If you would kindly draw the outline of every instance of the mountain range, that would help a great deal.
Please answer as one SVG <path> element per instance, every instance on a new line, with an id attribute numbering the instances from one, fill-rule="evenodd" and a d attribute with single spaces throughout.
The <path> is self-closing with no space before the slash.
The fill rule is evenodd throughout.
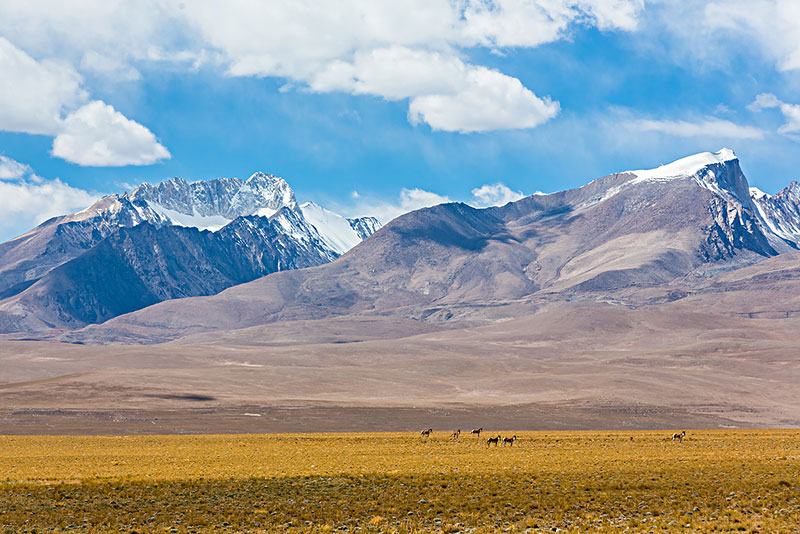
<path id="1" fill-rule="evenodd" d="M 91 343 L 125 341 L 150 343 L 179 338 L 189 332 L 241 329 L 288 320 L 304 320 L 346 315 L 389 315 L 450 327 L 465 324 L 484 324 L 532 313 L 554 302 L 616 302 L 632 308 L 674 301 L 703 290 L 715 276 L 797 250 L 800 242 L 797 187 L 794 183 L 773 197 L 751 189 L 732 150 L 724 149 L 714 153 L 700 153 L 654 169 L 616 173 L 596 180 L 580 188 L 551 194 L 537 194 L 500 207 L 477 209 L 461 203 L 442 204 L 398 217 L 336 261 L 327 264 L 322 257 L 309 258 L 308 250 L 291 249 L 289 256 L 303 259 L 292 266 L 315 268 L 274 272 L 269 277 L 255 277 L 279 269 L 249 270 L 243 275 L 233 274 L 202 292 L 206 297 L 161 302 L 145 308 L 78 331 L 55 333 L 61 339 Z M 25 298 L 38 318 L 53 285 L 63 283 L 44 281 L 0 305 L 4 312 Z M 125 249 L 110 243 L 134 242 L 143 229 L 124 231 L 95 252 Z M 274 212 L 271 221 L 286 229 L 296 226 L 285 217 L 296 210 Z M 87 306 L 72 298 L 72 317 Z M 187 296 L 188 291 L 174 290 L 170 296 Z M 103 322 L 84 317 L 76 324 Z M 48 324 L 70 326 L 49 317 Z M 230 282 L 253 278 L 252 282 L 236 285 Z M 46 336 L 54 335 L 52 329 L 42 329 Z M 176 241 L 180 232 L 172 226 Z M 151 236 L 140 242 L 153 243 Z M 223 285 L 233 286 L 219 293 Z"/>
<path id="2" fill-rule="evenodd" d="M 297 204 L 293 191 L 282 178 L 258 172 L 246 180 L 225 178 L 190 183 L 177 178 L 154 185 L 145 183 L 126 194 L 105 196 L 81 212 L 50 219 L 27 233 L 0 245 L 0 331 L 39 331 L 57 328 L 73 328 L 95 323 L 169 299 L 213 294 L 233 285 L 240 284 L 276 271 L 314 266 L 332 261 L 380 227 L 377 218 L 346 219 L 313 203 Z"/>
<path id="3" fill-rule="evenodd" d="M 264 174 L 250 180 L 274 184 L 266 195 L 258 184 L 224 181 L 194 185 L 173 181 L 102 200 L 90 210 L 53 220 L 0 247 L 5 294 L 0 305 L 0 429 L 65 432 L 91 427 L 103 432 L 394 430 L 420 427 L 617 428 L 800 426 L 796 389 L 800 376 L 800 187 L 795 181 L 773 196 L 750 187 L 732 150 L 696 154 L 656 168 L 609 174 L 576 189 L 530 196 L 504 205 L 479 210 L 462 203 L 447 203 L 407 213 L 381 226 L 373 219 L 347 220 L 312 204 L 297 205 L 287 185 Z"/>

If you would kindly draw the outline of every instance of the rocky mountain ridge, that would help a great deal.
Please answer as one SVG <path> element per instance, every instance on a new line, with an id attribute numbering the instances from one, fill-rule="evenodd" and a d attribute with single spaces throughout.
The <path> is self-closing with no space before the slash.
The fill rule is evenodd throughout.
<path id="1" fill-rule="evenodd" d="M 774 233 L 759 210 L 733 151 L 723 150 L 716 153 L 702 153 L 655 169 L 617 173 L 600 178 L 580 188 L 549 194 L 536 194 L 498 208 L 476 209 L 460 203 L 444 204 L 406 214 L 389 223 L 363 243 L 334 262 L 311 269 L 280 272 L 229 289 L 217 295 L 164 302 L 64 336 L 66 340 L 96 343 L 125 340 L 149 343 L 179 338 L 189 332 L 227 331 L 291 320 L 315 320 L 341 316 L 393 316 L 444 325 L 484 324 L 531 314 L 559 302 L 609 303 L 630 308 L 657 306 L 709 291 L 715 278 L 796 250 L 797 243 Z M 235 314 L 215 314 L 216 309 L 235 310 Z"/>
<path id="2" fill-rule="evenodd" d="M 297 204 L 293 191 L 282 178 L 257 172 L 247 180 L 227 178 L 191 183 L 176 178 L 156 185 L 144 184 L 127 193 L 104 197 L 85 210 L 50 220 L 20 237 L 0 245 L 0 331 L 22 331 L 81 326 L 106 319 L 165 299 L 211 294 L 278 270 L 312 266 L 332 261 L 381 226 L 375 218 L 347 219 L 316 205 L 313 209 Z M 115 284 L 121 273 L 129 273 L 128 285 Z M 306 219 L 304 211 L 315 220 Z"/>

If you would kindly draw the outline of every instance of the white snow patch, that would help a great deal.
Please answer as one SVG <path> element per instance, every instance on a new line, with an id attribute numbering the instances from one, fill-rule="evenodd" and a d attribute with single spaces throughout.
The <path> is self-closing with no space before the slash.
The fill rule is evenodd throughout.
<path id="1" fill-rule="evenodd" d="M 749 189 L 751 197 L 755 200 L 760 200 L 764 198 L 770 198 L 771 196 L 758 188 L 752 185 Z"/>
<path id="2" fill-rule="evenodd" d="M 265 207 L 262 207 L 255 212 L 255 215 L 266 217 L 268 218 L 275 214 L 278 210 Z"/>
<path id="3" fill-rule="evenodd" d="M 312 202 L 306 202 L 300 206 L 303 216 L 310 225 L 314 226 L 323 241 L 339 254 L 343 254 L 358 244 L 361 240 L 358 234 L 351 226 L 347 219 Z"/>
<path id="4" fill-rule="evenodd" d="M 208 216 L 202 216 L 194 214 L 190 215 L 179 212 L 154 203 L 148 203 L 151 208 L 157 213 L 175 225 L 186 227 L 194 227 L 203 230 L 209 230 L 214 232 L 231 222 L 230 220 L 220 215 Z"/>
<path id="5" fill-rule="evenodd" d="M 692 176 L 707 166 L 715 164 L 721 164 L 736 159 L 736 156 L 731 149 L 724 148 L 715 153 L 705 152 L 686 157 L 675 161 L 666 165 L 662 165 L 654 169 L 627 171 L 636 175 L 636 178 L 629 183 L 645 182 L 649 181 L 656 182 L 661 182 L 679 178 L 683 178 Z"/>
<path id="6" fill-rule="evenodd" d="M 316 230 L 312 227 L 309 227 L 303 219 L 299 216 L 291 217 L 287 217 L 285 213 L 281 213 L 270 221 L 279 224 L 287 235 L 297 242 L 306 243 L 310 243 L 313 237 L 318 237 L 318 235 L 312 235 L 312 232 Z"/>

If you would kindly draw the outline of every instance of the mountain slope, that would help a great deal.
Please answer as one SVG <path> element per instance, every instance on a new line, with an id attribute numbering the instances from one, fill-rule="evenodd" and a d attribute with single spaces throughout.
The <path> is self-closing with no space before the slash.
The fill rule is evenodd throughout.
<path id="1" fill-rule="evenodd" d="M 763 225 L 750 198 L 748 184 L 732 151 L 723 150 L 714 154 L 704 153 L 653 170 L 618 173 L 597 180 L 581 188 L 548 195 L 535 195 L 502 207 L 479 210 L 460 204 L 445 204 L 400 216 L 332 264 L 299 271 L 281 272 L 227 290 L 215 296 L 162 303 L 68 336 L 73 340 L 106 342 L 124 338 L 149 342 L 179 337 L 188 331 L 235 329 L 291 319 L 312 319 L 349 314 L 389 314 L 433 322 L 485 322 L 530 313 L 552 302 L 575 300 L 614 302 L 634 307 L 677 299 L 700 281 L 720 273 L 753 264 L 791 248 Z"/>
<path id="2" fill-rule="evenodd" d="M 156 227 L 147 223 L 119 230 L 82 255 L 54 269 L 16 297 L 3 303 L 0 319 L 11 324 L 1 325 L 6 329 L 34 331 L 49 327 L 72 327 L 95 323 L 169 299 L 213 294 L 233 285 L 240 284 L 279 270 L 294 269 L 323 264 L 332 259 L 316 237 L 300 240 L 284 232 L 281 226 L 270 222 L 266 217 L 249 216 L 237 218 L 217 232 L 174 226 Z M 297 217 L 293 210 L 282 208 L 291 216 Z"/>
<path id="3" fill-rule="evenodd" d="M 84 253 L 120 228 L 132 227 L 146 222 L 158 227 L 173 225 L 216 231 L 238 217 L 247 215 L 272 216 L 284 207 L 299 210 L 293 191 L 282 178 L 259 172 L 246 179 L 226 178 L 191 183 L 176 177 L 156 185 L 145 183 L 128 193 L 104 197 L 83 211 L 51 219 L 25 234 L 0 245 L 0 300 L 13 296 L 25 290 L 52 269 Z M 331 259 L 341 254 L 381 226 L 376 219 L 369 217 L 347 220 L 320 207 L 329 217 L 318 221 L 317 237 Z M 353 226 L 345 245 L 323 224 L 339 220 Z"/>
<path id="4" fill-rule="evenodd" d="M 800 248 L 800 184 L 793 180 L 790 185 L 774 195 L 768 195 L 755 188 L 751 188 L 751 193 L 755 207 L 767 228 L 775 235 L 782 239 L 791 246 L 795 248 Z"/>
<path id="5" fill-rule="evenodd" d="M 127 194 L 106 196 L 81 212 L 52 219 L 24 235 L 0 245 L 0 332 L 47 330 L 53 328 L 74 328 L 97 322 L 168 299 L 211 294 L 275 271 L 318 265 L 333 260 L 381 226 L 375 218 L 346 219 L 315 204 L 297 205 L 293 191 L 282 178 L 256 172 L 246 181 L 230 178 L 191 183 L 175 178 L 154 186 L 146 183 Z"/>

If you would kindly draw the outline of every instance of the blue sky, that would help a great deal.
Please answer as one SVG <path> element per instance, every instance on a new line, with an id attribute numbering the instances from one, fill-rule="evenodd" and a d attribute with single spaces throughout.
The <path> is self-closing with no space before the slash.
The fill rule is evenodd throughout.
<path id="1" fill-rule="evenodd" d="M 175 176 L 195 180 L 226 176 L 246 177 L 258 169 L 285 177 L 301 200 L 313 200 L 346 215 L 391 215 L 447 199 L 486 205 L 533 193 L 574 187 L 611 172 L 652 167 L 695 152 L 733 147 L 751 183 L 772 194 L 799 176 L 800 144 L 800 4 L 792 1 L 488 0 L 348 0 L 329 5 L 302 1 L 229 2 L 152 0 L 135 2 L 84 0 L 66 7 L 57 2 L 2 0 L 0 4 L 0 240 L 14 236 L 52 215 L 80 209 L 99 194 L 121 192 L 144 181 L 155 182 Z"/>

